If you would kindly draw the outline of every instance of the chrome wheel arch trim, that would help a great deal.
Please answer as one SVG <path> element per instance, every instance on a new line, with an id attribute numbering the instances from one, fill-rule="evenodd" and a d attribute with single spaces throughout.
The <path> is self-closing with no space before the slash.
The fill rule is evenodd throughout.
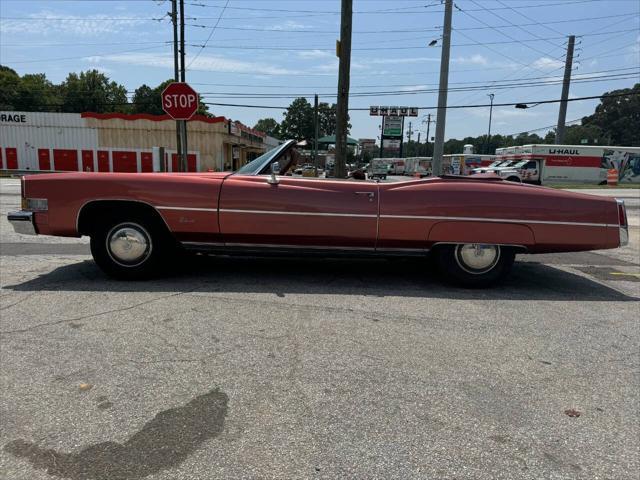
<path id="1" fill-rule="evenodd" d="M 92 199 L 85 202 L 81 205 L 77 212 L 76 217 L 75 226 L 76 232 L 80 237 L 79 224 L 79 220 L 82 210 L 88 205 L 92 203 L 115 201 L 134 203 L 142 204 L 151 207 L 159 215 L 163 222 L 168 232 L 172 234 L 172 231 L 169 226 L 166 220 L 162 214 L 158 209 L 158 207 L 147 202 L 142 200 L 136 200 L 128 198 L 101 198 L 97 199 Z"/>

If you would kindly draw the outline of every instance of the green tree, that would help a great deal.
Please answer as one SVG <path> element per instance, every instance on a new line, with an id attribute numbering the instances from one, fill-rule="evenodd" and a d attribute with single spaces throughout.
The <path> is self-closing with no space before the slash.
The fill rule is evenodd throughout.
<path id="1" fill-rule="evenodd" d="M 281 124 L 281 134 L 282 138 L 289 139 L 303 140 L 305 139 L 309 140 L 314 137 L 313 118 L 313 107 L 305 98 L 301 97 L 295 99 L 284 114 L 284 118 Z"/>
<path id="2" fill-rule="evenodd" d="M 128 112 L 127 92 L 125 87 L 111 80 L 104 74 L 96 70 L 90 70 L 79 74 L 70 73 L 61 85 L 62 99 L 62 110 L 66 112 L 80 112 L 89 111 L 101 113 L 112 112 Z"/>
<path id="3" fill-rule="evenodd" d="M 0 109 L 9 110 L 27 111 L 48 110 L 57 109 L 61 102 L 59 96 L 58 89 L 47 79 L 45 74 L 26 74 L 21 77 L 13 70 L 7 67 L 2 66 L 0 69 Z"/>
<path id="4" fill-rule="evenodd" d="M 145 84 L 143 84 L 135 90 L 132 99 L 131 111 L 134 113 L 146 113 L 160 115 L 164 114 L 161 103 L 161 95 L 157 88 L 152 88 Z"/>
<path id="5" fill-rule="evenodd" d="M 12 69 L 8 67 L 0 65 L 0 110 L 16 110 L 15 106 L 17 94 L 21 79 L 19 75 Z"/>
<path id="6" fill-rule="evenodd" d="M 280 125 L 275 119 L 271 118 L 263 118 L 258 121 L 253 128 L 266 134 L 273 137 L 279 137 L 280 133 Z"/>
<path id="7" fill-rule="evenodd" d="M 593 114 L 582 119 L 582 126 L 597 126 L 602 133 L 603 142 L 611 145 L 632 146 L 640 146 L 640 83 L 636 83 L 632 88 L 620 89 L 605 93 Z M 627 94 L 633 95 L 614 97 L 606 97 L 606 95 Z"/>

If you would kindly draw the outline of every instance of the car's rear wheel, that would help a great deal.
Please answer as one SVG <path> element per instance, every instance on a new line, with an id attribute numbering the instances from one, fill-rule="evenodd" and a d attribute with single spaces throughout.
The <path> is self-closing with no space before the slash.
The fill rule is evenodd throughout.
<path id="1" fill-rule="evenodd" d="M 148 278 L 158 273 L 163 261 L 163 257 L 170 251 L 172 243 L 165 228 L 147 219 L 132 216 L 131 218 L 114 218 L 97 225 L 91 235 L 91 250 L 94 260 L 103 271 L 114 278 L 133 280 Z"/>
<path id="2" fill-rule="evenodd" d="M 504 279 L 509 272 L 514 262 L 515 254 L 514 249 L 498 245 L 478 244 L 450 244 L 437 246 L 434 252 L 437 267 L 449 281 L 469 288 L 482 288 L 490 286 Z"/>
<path id="3" fill-rule="evenodd" d="M 511 176 L 506 179 L 506 181 L 521 183 L 521 179 L 519 177 L 513 176 Z"/>

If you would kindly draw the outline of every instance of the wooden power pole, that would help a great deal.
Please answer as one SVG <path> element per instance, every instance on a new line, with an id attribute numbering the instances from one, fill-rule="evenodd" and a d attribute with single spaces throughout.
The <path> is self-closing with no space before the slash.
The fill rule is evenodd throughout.
<path id="1" fill-rule="evenodd" d="M 341 9 L 341 26 L 340 39 L 337 45 L 336 52 L 339 58 L 339 71 L 337 105 L 336 132 L 335 178 L 346 178 L 347 142 L 348 106 L 350 75 L 351 42 L 352 32 L 352 0 L 342 0 Z"/>
<path id="2" fill-rule="evenodd" d="M 178 17 L 177 0 L 172 0 L 172 14 L 171 12 L 173 27 L 174 55 L 174 81 L 179 83 L 180 79 L 179 53 L 178 32 Z M 178 158 L 180 158 L 182 154 L 182 140 L 181 142 L 182 134 L 182 123 L 180 120 L 176 120 L 176 153 Z M 164 154 L 160 160 L 162 166 L 161 171 L 165 171 L 166 168 L 164 164 L 165 161 Z"/>
<path id="3" fill-rule="evenodd" d="M 438 102 L 436 124 L 436 130 L 432 166 L 433 176 L 438 176 L 442 174 L 442 161 L 446 120 L 447 99 L 448 89 L 448 79 L 450 55 L 451 36 L 452 10 L 453 0 L 446 0 L 445 5 L 445 14 L 444 19 L 440 73 Z"/>
<path id="4" fill-rule="evenodd" d="M 571 35 L 568 40 L 568 44 L 565 65 L 563 84 L 556 133 L 555 144 L 562 144 L 564 140 L 565 125 L 567 106 L 571 76 L 575 40 L 575 36 Z"/>
<path id="5" fill-rule="evenodd" d="M 185 20 L 184 9 L 184 0 L 180 0 L 180 52 L 181 74 L 181 82 L 185 82 L 186 77 L 185 56 L 185 43 L 184 24 Z M 187 121 L 182 119 L 182 152 L 180 156 L 180 163 L 179 170 L 186 173 L 188 164 L 187 157 L 188 148 L 187 135 Z"/>

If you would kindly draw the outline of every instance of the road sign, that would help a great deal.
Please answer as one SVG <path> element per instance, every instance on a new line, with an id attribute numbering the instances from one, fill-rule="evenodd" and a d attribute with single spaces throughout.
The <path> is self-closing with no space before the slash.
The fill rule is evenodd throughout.
<path id="1" fill-rule="evenodd" d="M 180 82 L 175 82 L 168 85 L 161 94 L 162 104 L 163 110 L 175 120 L 188 120 L 194 115 L 198 108 L 199 100 L 197 92 L 186 83 Z"/>
<path id="2" fill-rule="evenodd" d="M 383 137 L 402 137 L 402 127 L 403 121 L 402 117 L 398 116 L 385 116 L 383 123 Z"/>
<path id="3" fill-rule="evenodd" d="M 417 117 L 419 111 L 418 107 L 408 107 L 404 106 L 400 107 L 394 106 L 370 106 L 370 116 L 398 116 L 402 117 L 409 116 Z"/>

